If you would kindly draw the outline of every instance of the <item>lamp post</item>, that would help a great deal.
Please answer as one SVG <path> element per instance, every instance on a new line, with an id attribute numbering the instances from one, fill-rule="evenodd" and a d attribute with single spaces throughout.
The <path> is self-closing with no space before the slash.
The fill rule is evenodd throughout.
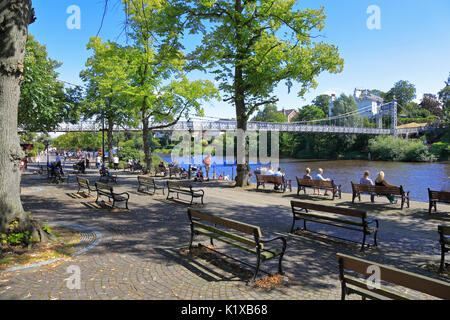
<path id="1" fill-rule="evenodd" d="M 46 143 L 46 147 L 47 161 L 47 170 L 49 166 L 49 142 L 47 139 Z"/>
<path id="2" fill-rule="evenodd" d="M 192 168 L 191 159 L 191 145 L 192 135 L 193 127 L 190 117 L 187 121 L 188 129 L 190 138 L 189 141 L 189 165 L 188 174 L 188 178 L 190 181 L 192 177 L 191 174 L 191 166 Z"/>
<path id="3" fill-rule="evenodd" d="M 104 110 L 102 107 L 102 167 L 106 166 L 105 165 L 105 139 L 104 135 L 105 127 L 105 121 Z"/>

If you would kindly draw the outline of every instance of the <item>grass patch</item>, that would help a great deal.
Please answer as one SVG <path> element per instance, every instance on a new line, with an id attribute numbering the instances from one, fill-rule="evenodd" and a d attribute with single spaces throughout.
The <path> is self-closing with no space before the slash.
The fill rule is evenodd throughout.
<path id="1" fill-rule="evenodd" d="M 81 234 L 78 232 L 68 228 L 57 226 L 51 228 L 53 235 L 58 239 L 54 242 L 42 243 L 34 243 L 30 248 L 24 247 L 2 245 L 0 253 L 0 271 L 8 269 L 12 267 L 27 265 L 57 258 L 69 258 L 76 250 L 75 246 L 81 242 Z"/>

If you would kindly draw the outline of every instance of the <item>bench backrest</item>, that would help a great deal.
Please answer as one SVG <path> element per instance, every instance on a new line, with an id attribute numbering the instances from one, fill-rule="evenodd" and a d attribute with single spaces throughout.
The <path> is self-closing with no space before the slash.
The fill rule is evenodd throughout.
<path id="1" fill-rule="evenodd" d="M 266 182 L 277 183 L 281 184 L 283 182 L 283 178 L 282 176 L 266 175 L 256 175 L 257 181 L 260 182 Z"/>
<path id="2" fill-rule="evenodd" d="M 397 285 L 433 296 L 439 298 L 447 300 L 450 299 L 450 284 L 437 280 L 377 263 L 361 259 L 338 253 L 337 256 L 338 263 L 340 267 L 340 279 L 360 288 L 367 291 L 368 289 L 367 285 L 365 281 L 361 282 L 353 281 L 353 277 L 347 278 L 343 270 L 350 270 L 368 277 L 373 275 L 373 271 L 369 266 L 374 266 L 378 267 L 380 271 L 379 275 L 382 281 Z M 378 295 L 392 299 L 408 299 L 401 294 L 397 294 L 391 290 L 377 289 L 375 288 L 370 291 Z"/>
<path id="3" fill-rule="evenodd" d="M 299 211 L 300 209 L 304 209 L 316 211 L 332 213 L 347 216 L 359 218 L 366 219 L 367 213 L 364 211 L 353 209 L 322 205 L 312 203 L 296 201 L 291 201 L 291 205 L 293 212 Z"/>
<path id="4" fill-rule="evenodd" d="M 436 191 L 430 190 L 428 187 L 429 198 L 430 200 L 437 201 L 450 202 L 450 192 Z"/>
<path id="5" fill-rule="evenodd" d="M 138 176 L 137 178 L 139 183 L 142 184 L 147 184 L 149 183 L 153 184 L 154 182 L 154 178 L 146 176 Z"/>
<path id="6" fill-rule="evenodd" d="M 177 167 L 170 167 L 169 170 L 170 174 L 182 173 L 181 172 L 181 168 Z"/>
<path id="7" fill-rule="evenodd" d="M 450 236 L 450 225 L 446 226 L 442 225 L 439 225 L 438 228 L 439 233 L 440 233 L 444 236 Z"/>
<path id="8" fill-rule="evenodd" d="M 105 194 L 112 194 L 113 192 L 113 187 L 103 183 L 97 182 L 96 181 L 95 185 L 97 189 L 97 192 Z"/>
<path id="9" fill-rule="evenodd" d="M 87 188 L 91 187 L 89 185 L 89 180 L 85 178 L 77 176 L 77 181 L 79 185 L 83 187 Z"/>
<path id="10" fill-rule="evenodd" d="M 312 187 L 331 188 L 335 186 L 335 185 L 333 180 L 329 181 L 315 180 L 299 178 L 300 177 L 296 177 L 297 183 L 299 187 L 301 186 L 308 187 Z"/>
<path id="11" fill-rule="evenodd" d="M 403 187 L 401 186 L 390 186 L 388 187 L 384 186 L 380 186 L 361 184 L 355 184 L 351 181 L 353 193 L 354 192 L 373 193 L 383 194 L 402 195 L 404 194 Z"/>
<path id="12" fill-rule="evenodd" d="M 168 179 L 167 184 L 167 186 L 171 188 L 184 189 L 190 190 L 192 189 L 192 185 L 187 183 L 180 182 L 174 181 L 169 181 Z"/>
<path id="13" fill-rule="evenodd" d="M 259 241 L 262 237 L 261 231 L 259 227 L 234 220 L 226 218 L 219 217 L 208 213 L 204 211 L 191 208 L 188 208 L 188 215 L 190 220 L 192 224 L 220 234 L 221 229 L 217 229 L 217 226 L 219 226 L 236 231 L 238 231 L 246 235 L 251 235 L 252 238 L 235 235 L 233 239 L 251 246 L 259 246 L 263 248 L 262 244 L 259 244 Z M 214 225 L 214 226 L 206 224 L 202 222 L 207 222 Z"/>

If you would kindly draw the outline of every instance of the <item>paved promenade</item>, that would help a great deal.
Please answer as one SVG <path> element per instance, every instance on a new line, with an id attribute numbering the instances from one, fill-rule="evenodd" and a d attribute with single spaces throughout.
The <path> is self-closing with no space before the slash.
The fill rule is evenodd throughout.
<path id="1" fill-rule="evenodd" d="M 433 277 L 437 277 L 428 267 L 439 263 L 438 224 L 450 223 L 450 206 L 438 204 L 438 215 L 428 216 L 428 203 L 411 202 L 411 209 L 400 210 L 400 204 L 392 205 L 384 198 L 377 198 L 375 204 L 371 204 L 368 196 L 362 196 L 363 202 L 351 205 L 351 195 L 345 194 L 341 200 L 332 201 L 322 196 L 303 195 L 297 196 L 295 185 L 294 192 L 284 194 L 252 189 L 237 190 L 224 183 L 204 183 L 200 186 L 206 190 L 204 209 L 223 216 L 260 226 L 264 237 L 283 235 L 288 239 L 288 245 L 283 265 L 288 279 L 285 284 L 274 289 L 267 290 L 246 285 L 245 276 L 251 275 L 252 269 L 238 264 L 227 258 L 209 259 L 184 254 L 189 242 L 190 232 L 187 215 L 188 204 L 167 200 L 161 195 L 150 196 L 137 193 L 137 175 L 119 172 L 117 191 L 130 193 L 129 212 L 113 212 L 89 207 L 94 199 L 73 199 L 68 194 L 78 191 L 73 176 L 70 183 L 58 185 L 49 184 L 44 177 L 26 172 L 22 179 L 22 197 L 25 209 L 46 223 L 64 223 L 79 227 L 83 234 L 83 240 L 80 249 L 89 249 L 69 259 L 46 265 L 14 271 L 0 273 L 0 299 L 340 299 L 340 291 L 336 253 L 340 252 L 387 264 Z M 289 235 L 292 219 L 290 202 L 293 198 L 317 203 L 364 209 L 380 221 L 379 247 L 363 253 L 358 252 L 361 245 L 309 232 L 302 232 L 296 235 Z M 362 234 L 318 224 L 309 224 L 311 230 L 359 241 Z M 65 280 L 73 274 L 67 271 L 70 266 L 77 266 L 81 273 L 81 288 L 69 289 Z M 217 241 L 218 249 L 247 262 L 254 263 L 255 258 L 221 245 Z M 264 270 L 275 273 L 277 269 L 277 260 L 261 264 Z M 97 178 L 97 171 L 90 170 L 87 176 L 93 183 Z M 209 244 L 206 238 L 201 243 Z M 418 298 L 427 298 L 417 294 Z"/>

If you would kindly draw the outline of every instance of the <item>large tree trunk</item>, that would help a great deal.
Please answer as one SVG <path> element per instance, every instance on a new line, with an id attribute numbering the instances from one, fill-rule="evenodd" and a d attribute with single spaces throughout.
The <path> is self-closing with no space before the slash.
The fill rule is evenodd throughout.
<path id="1" fill-rule="evenodd" d="M 236 187 L 244 187 L 249 185 L 249 167 L 247 161 L 247 153 L 248 153 L 246 140 L 247 122 L 248 122 L 247 115 L 246 106 L 244 97 L 244 93 L 242 89 L 242 70 L 241 66 L 236 66 L 235 71 L 235 92 L 236 96 L 235 101 L 236 112 L 237 126 L 238 131 L 237 134 L 237 154 L 236 158 L 237 162 L 237 166 Z"/>
<path id="2" fill-rule="evenodd" d="M 143 145 L 145 157 L 146 168 L 144 173 L 146 174 L 150 172 L 152 169 L 153 163 L 152 165 L 151 149 L 150 140 L 149 120 L 147 116 L 146 112 L 143 112 L 143 120 L 142 118 L 143 126 Z"/>
<path id="3" fill-rule="evenodd" d="M 20 159 L 24 156 L 17 133 L 18 115 L 18 106 L 20 95 L 20 85 L 22 77 L 26 43 L 28 35 L 28 25 L 34 21 L 34 12 L 31 5 L 31 0 L 0 0 L 0 128 L 0 233 L 6 232 L 12 220 L 18 219 L 20 229 L 29 231 L 34 238 L 46 240 L 46 235 L 35 221 L 32 221 L 24 211 L 20 200 L 20 182 L 21 176 L 19 168 Z"/>
<path id="4" fill-rule="evenodd" d="M 107 142 L 108 154 L 109 164 L 112 164 L 113 162 L 113 125 L 114 125 L 112 117 L 110 117 L 106 120 L 108 121 L 107 136 Z"/>
<path id="5" fill-rule="evenodd" d="M 240 187 L 244 187 L 249 185 L 249 167 L 247 163 L 247 147 L 246 138 L 247 124 L 248 120 L 245 99 L 245 92 L 243 88 L 243 68 L 241 64 L 244 59 L 244 52 L 245 50 L 242 46 L 241 41 L 241 29 L 237 23 L 235 31 L 236 39 L 238 44 L 236 61 L 235 63 L 234 86 L 236 114 L 238 132 L 237 133 L 237 154 L 236 158 L 237 162 L 237 173 L 235 186 Z M 243 11 L 241 0 L 235 0 L 235 11 L 239 13 Z"/>

